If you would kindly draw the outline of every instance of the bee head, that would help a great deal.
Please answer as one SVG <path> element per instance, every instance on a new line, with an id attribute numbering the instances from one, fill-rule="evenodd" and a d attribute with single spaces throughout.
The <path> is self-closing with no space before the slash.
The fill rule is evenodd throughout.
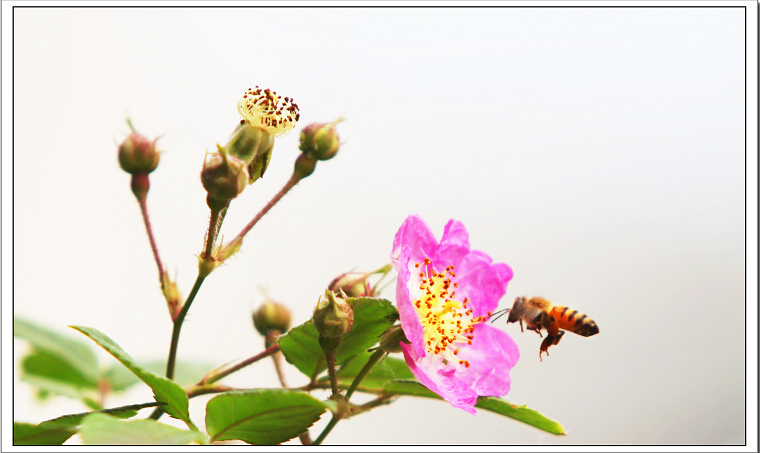
<path id="1" fill-rule="evenodd" d="M 521 317 L 525 311 L 525 307 L 526 297 L 517 297 L 515 300 L 511 309 L 509 309 L 509 316 L 507 320 L 507 323 L 517 322 Z"/>

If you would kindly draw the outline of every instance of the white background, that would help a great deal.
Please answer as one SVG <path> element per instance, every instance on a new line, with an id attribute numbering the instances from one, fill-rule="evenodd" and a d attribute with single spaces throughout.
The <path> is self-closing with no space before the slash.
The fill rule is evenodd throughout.
<path id="1" fill-rule="evenodd" d="M 186 296 L 193 282 L 209 214 L 198 174 L 206 151 L 225 141 L 239 119 L 235 106 L 245 89 L 256 84 L 294 98 L 301 108 L 300 126 L 346 117 L 338 128 L 343 143 L 339 155 L 302 182 L 251 231 L 240 254 L 209 277 L 191 309 L 181 337 L 179 357 L 217 365 L 257 354 L 263 343 L 251 327 L 250 314 L 264 298 L 261 288 L 292 309 L 294 324 L 307 320 L 319 295 L 334 276 L 349 269 L 370 270 L 387 263 L 394 234 L 407 215 L 418 212 L 439 236 L 449 217 L 466 223 L 472 244 L 515 270 L 501 307 L 509 307 L 516 296 L 540 295 L 589 314 L 599 323 L 601 333 L 589 339 L 569 334 L 539 362 L 539 337 L 500 320 L 495 324 L 514 337 L 522 351 L 506 399 L 535 409 L 563 424 L 570 435 L 559 438 L 491 413 L 468 414 L 437 401 L 407 398 L 339 424 L 327 440 L 327 444 L 744 444 L 746 411 L 755 416 L 755 397 L 744 392 L 755 387 L 756 362 L 745 362 L 746 344 L 755 348 L 755 293 L 745 293 L 745 248 L 745 183 L 753 194 L 756 180 L 745 179 L 745 168 L 757 168 L 754 144 L 745 161 L 745 9 L 738 8 L 531 8 L 257 8 L 253 9 L 17 8 L 13 10 L 13 313 L 77 337 L 67 325 L 95 326 L 139 360 L 164 360 L 172 330 L 137 204 L 116 161 L 116 145 L 127 135 L 126 116 L 165 152 L 152 178 L 148 204 L 161 257 Z M 288 179 L 297 153 L 298 131 L 278 140 L 267 175 L 234 200 L 221 232 L 231 239 Z M 35 401 L 30 387 L 14 378 L 14 419 L 33 423 L 86 408 L 62 397 L 43 404 Z M 277 386 L 271 361 L 263 361 L 224 381 L 235 387 Z M 107 405 L 150 401 L 150 391 L 138 387 Z M 191 400 L 192 417 L 202 426 L 206 396 Z M 293 386 L 307 382 L 294 368 L 286 375 Z M 104 367 L 115 360 L 99 349 Z M 16 358 L 27 349 L 17 340 Z M 316 438 L 328 416 L 311 433 Z M 755 20 L 754 2 L 746 16 Z"/>

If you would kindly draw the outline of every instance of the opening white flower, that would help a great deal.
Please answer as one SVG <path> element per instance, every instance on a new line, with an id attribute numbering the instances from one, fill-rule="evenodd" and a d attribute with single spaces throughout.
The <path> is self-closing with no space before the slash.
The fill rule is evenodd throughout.
<path id="1" fill-rule="evenodd" d="M 264 129 L 272 135 L 277 137 L 285 135 L 291 131 L 300 117 L 298 106 L 292 98 L 286 97 L 280 98 L 275 92 L 268 89 L 262 89 L 257 86 L 253 89 L 249 88 L 238 103 L 238 111 L 245 121 L 254 126 Z"/>

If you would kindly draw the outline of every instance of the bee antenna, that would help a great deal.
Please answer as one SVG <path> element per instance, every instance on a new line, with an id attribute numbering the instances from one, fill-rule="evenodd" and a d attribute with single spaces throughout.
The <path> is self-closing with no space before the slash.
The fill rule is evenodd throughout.
<path id="1" fill-rule="evenodd" d="M 490 321 L 492 323 L 505 314 L 509 312 L 510 308 L 506 308 L 492 313 Z"/>

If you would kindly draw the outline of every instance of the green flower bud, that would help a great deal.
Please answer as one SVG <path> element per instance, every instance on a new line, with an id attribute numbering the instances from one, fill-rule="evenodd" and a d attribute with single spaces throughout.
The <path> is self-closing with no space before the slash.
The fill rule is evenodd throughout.
<path id="1" fill-rule="evenodd" d="M 208 198 L 212 199 L 221 200 L 228 202 L 236 197 L 245 189 L 248 178 L 248 172 L 246 168 L 246 163 L 234 156 L 228 154 L 224 147 L 218 146 L 219 153 L 207 154 L 201 174 L 201 180 L 204 187 L 208 193 Z"/>
<path id="2" fill-rule="evenodd" d="M 263 176 L 269 163 L 274 144 L 275 138 L 267 129 L 251 125 L 248 121 L 242 120 L 231 136 L 226 147 L 230 155 L 237 157 L 247 165 L 249 175 L 248 184 L 252 183 L 256 180 Z"/>
<path id="3" fill-rule="evenodd" d="M 337 277 L 328 285 L 328 289 L 335 292 L 342 291 L 350 297 L 376 297 L 379 293 L 378 284 L 390 271 L 393 267 L 389 264 L 374 271 L 362 273 L 352 272 L 343 273 Z M 372 275 L 381 275 L 380 279 L 376 282 L 374 286 L 370 284 L 369 280 Z"/>
<path id="4" fill-rule="evenodd" d="M 305 127 L 301 132 L 299 148 L 302 152 L 317 160 L 329 160 L 337 154 L 340 146 L 340 142 L 335 127 L 336 124 L 342 121 L 342 118 L 331 123 L 313 123 Z"/>
<path id="5" fill-rule="evenodd" d="M 396 325 L 388 329 L 382 335 L 379 344 L 379 348 L 388 353 L 394 353 L 403 352 L 400 346 L 400 342 L 409 343 L 409 341 L 406 337 L 400 325 Z"/>
<path id="6" fill-rule="evenodd" d="M 317 161 L 311 157 L 307 155 L 302 153 L 297 157 L 294 168 L 294 174 L 299 180 L 309 176 L 314 172 L 316 165 Z"/>
<path id="7" fill-rule="evenodd" d="M 120 166 L 123 170 L 131 174 L 146 174 L 152 172 L 158 165 L 160 156 L 160 152 L 156 150 L 155 144 L 158 138 L 150 141 L 133 130 L 122 143 L 118 146 L 118 158 Z"/>
<path id="8" fill-rule="evenodd" d="M 338 298 L 332 291 L 327 290 L 316 306 L 312 319 L 315 326 L 320 334 L 320 338 L 325 338 L 338 339 L 342 337 L 351 330 L 353 323 L 353 311 L 344 294 Z"/>
<path id="9" fill-rule="evenodd" d="M 367 273 L 363 274 L 359 273 L 344 273 L 332 280 L 328 287 L 329 290 L 337 292 L 338 291 L 343 291 L 348 297 L 371 297 L 375 295 L 369 284 L 369 278 L 373 273 Z"/>
<path id="10" fill-rule="evenodd" d="M 253 313 L 252 318 L 254 326 L 261 335 L 265 336 L 270 332 L 275 331 L 283 333 L 289 329 L 291 321 L 291 315 L 290 310 L 283 305 L 268 299 Z"/>

